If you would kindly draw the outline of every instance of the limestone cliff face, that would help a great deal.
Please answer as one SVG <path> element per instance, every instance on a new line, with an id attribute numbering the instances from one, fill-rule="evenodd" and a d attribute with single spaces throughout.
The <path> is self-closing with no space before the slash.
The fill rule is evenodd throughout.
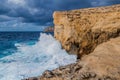
<path id="1" fill-rule="evenodd" d="M 62 44 L 63 48 L 67 50 L 69 53 L 73 53 L 78 55 L 78 57 L 80 57 L 85 54 L 88 54 L 94 50 L 97 45 L 108 40 L 108 39 L 116 37 L 120 35 L 120 5 L 116 5 L 114 6 L 104 7 L 96 8 L 92 8 L 76 10 L 68 11 L 58 12 L 54 12 L 53 18 L 54 17 L 55 30 L 54 32 L 55 38 L 59 40 Z"/>
<path id="2" fill-rule="evenodd" d="M 120 5 L 116 5 L 114 6 L 106 7 L 94 8 L 84 9 L 68 11 L 60 12 L 55 12 L 53 16 L 54 16 L 54 21 L 55 27 L 54 31 L 55 35 L 55 38 L 59 40 L 64 48 L 69 52 L 72 53 L 76 54 L 82 59 L 79 59 L 76 63 L 61 67 L 52 71 L 45 71 L 42 76 L 33 78 L 25 79 L 26 80 L 120 80 Z M 87 54 L 89 55 L 84 55 Z"/>

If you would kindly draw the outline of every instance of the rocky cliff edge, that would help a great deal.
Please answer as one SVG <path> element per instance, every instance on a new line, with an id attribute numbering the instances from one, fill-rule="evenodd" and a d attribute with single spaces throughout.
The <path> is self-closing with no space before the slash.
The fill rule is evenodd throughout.
<path id="1" fill-rule="evenodd" d="M 115 5 L 113 6 L 96 8 L 92 8 L 76 10 L 59 12 L 55 12 L 53 16 L 54 16 L 55 32 L 55 38 L 61 42 L 64 49 L 66 49 L 69 53 L 76 54 L 77 54 L 79 59 L 78 60 L 76 63 L 61 67 L 52 71 L 45 71 L 41 77 L 37 77 L 28 79 L 25 80 L 120 80 L 120 5 Z"/>
<path id="2" fill-rule="evenodd" d="M 105 42 L 111 38 L 114 38 L 119 36 L 120 32 L 120 5 L 116 5 L 107 7 L 92 8 L 84 9 L 68 11 L 58 12 L 54 12 L 54 16 L 53 14 L 54 19 L 55 29 L 54 34 L 55 32 L 55 38 L 59 40 L 62 44 L 63 48 L 67 50 L 69 53 L 73 53 L 78 55 L 78 59 L 79 58 L 84 55 L 91 53 L 96 47 L 98 45 L 104 42 Z"/>

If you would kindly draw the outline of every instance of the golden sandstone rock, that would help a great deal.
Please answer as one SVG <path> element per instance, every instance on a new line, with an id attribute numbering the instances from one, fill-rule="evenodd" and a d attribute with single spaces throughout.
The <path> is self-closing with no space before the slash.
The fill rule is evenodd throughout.
<path id="1" fill-rule="evenodd" d="M 90 70 L 96 73 L 101 77 L 104 75 L 105 76 L 109 76 L 113 78 L 117 78 L 117 80 L 120 80 L 120 37 L 119 37 L 112 39 L 109 41 L 102 44 L 98 45 L 92 53 L 88 55 L 83 57 L 82 60 L 83 61 L 85 62 L 85 66 L 83 67 L 89 67 L 89 71 Z"/>
<path id="2" fill-rule="evenodd" d="M 54 19 L 55 29 L 54 34 L 55 32 L 55 38 L 59 40 L 62 44 L 63 48 L 67 50 L 69 53 L 73 53 L 78 55 L 79 58 L 84 55 L 87 54 L 88 54 L 94 50 L 96 46 L 103 42 L 104 42 L 112 38 L 116 37 L 120 35 L 120 5 L 116 5 L 114 6 L 104 7 L 96 8 L 92 8 L 76 10 L 68 11 L 58 12 L 54 12 L 54 16 L 53 14 Z"/>
<path id="3" fill-rule="evenodd" d="M 92 8 L 76 10 L 59 12 L 55 12 L 54 15 L 54 19 L 55 29 L 54 34 L 55 32 L 55 38 L 61 42 L 64 49 L 71 53 L 77 54 L 80 59 L 75 63 L 62 67 L 59 68 L 52 71 L 46 71 L 41 77 L 35 78 L 25 79 L 28 80 L 120 80 L 120 5 L 115 5 L 113 6 L 96 8 Z"/>
<path id="4" fill-rule="evenodd" d="M 49 71 L 49 74 L 48 74 L 45 72 L 42 77 L 37 79 L 40 80 L 38 79 L 43 80 L 120 80 L 120 37 L 112 39 L 110 41 L 102 43 L 103 44 L 98 45 L 92 53 L 83 57 L 82 58 L 81 60 L 76 63 L 68 65 L 64 67 L 61 67 L 52 71 Z M 51 77 L 47 77 L 50 75 L 51 75 Z"/>

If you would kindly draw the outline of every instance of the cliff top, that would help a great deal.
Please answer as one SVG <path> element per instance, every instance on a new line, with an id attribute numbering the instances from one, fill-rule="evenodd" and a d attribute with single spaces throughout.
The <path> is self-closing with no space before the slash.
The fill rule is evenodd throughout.
<path id="1" fill-rule="evenodd" d="M 54 18 L 54 25 L 55 23 L 54 30 L 54 35 L 57 40 L 61 42 L 62 46 L 66 51 L 70 53 L 75 54 L 80 58 L 76 63 L 61 67 L 52 71 L 46 71 L 41 77 L 30 79 L 25 79 L 28 80 L 53 80 L 120 80 L 120 50 L 119 52 L 120 46 L 120 4 L 118 5 L 109 6 L 105 7 L 81 9 L 68 11 L 59 11 L 55 12 L 53 16 Z"/>
<path id="2" fill-rule="evenodd" d="M 63 48 L 69 52 L 70 53 L 78 54 L 79 58 L 80 57 L 84 54 L 88 54 L 92 52 L 95 48 L 95 47 L 103 42 L 104 42 L 112 38 L 119 36 L 120 30 L 120 4 L 118 5 L 116 5 L 104 7 L 90 8 L 74 10 L 69 11 L 55 12 L 53 16 L 54 18 L 55 29 L 54 33 L 55 38 L 59 40 L 62 44 Z"/>
<path id="3" fill-rule="evenodd" d="M 120 4 L 116 4 L 118 5 L 106 6 L 100 7 L 86 8 L 73 10 L 68 11 L 55 11 L 54 14 L 61 12 L 59 13 L 62 14 L 60 13 L 67 14 L 65 13 L 69 14 L 73 14 L 71 13 L 75 14 L 86 13 L 102 13 L 113 12 L 117 11 L 115 12 L 120 12 Z"/>

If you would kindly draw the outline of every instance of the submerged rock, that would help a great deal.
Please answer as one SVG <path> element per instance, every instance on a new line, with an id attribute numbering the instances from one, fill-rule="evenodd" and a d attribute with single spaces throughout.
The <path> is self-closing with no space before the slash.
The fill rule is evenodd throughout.
<path id="1" fill-rule="evenodd" d="M 45 27 L 44 32 L 54 32 L 54 27 L 52 26 L 50 26 L 46 28 Z"/>

